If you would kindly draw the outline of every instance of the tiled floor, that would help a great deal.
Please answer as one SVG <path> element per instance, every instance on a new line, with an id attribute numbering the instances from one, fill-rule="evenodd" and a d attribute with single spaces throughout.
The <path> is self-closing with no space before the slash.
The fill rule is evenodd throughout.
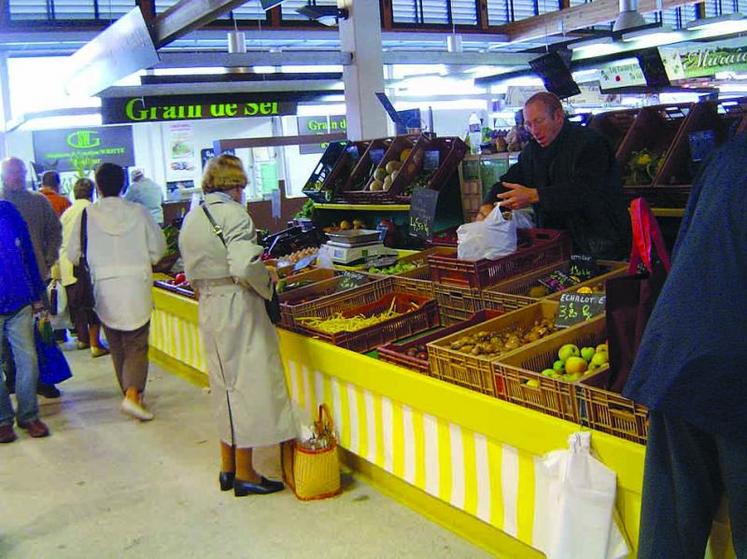
<path id="1" fill-rule="evenodd" d="M 146 400 L 157 416 L 155 421 L 143 424 L 122 415 L 118 409 L 119 399 L 109 357 L 92 360 L 86 352 L 65 349 L 76 376 L 61 385 L 64 394 L 60 400 L 41 400 L 43 418 L 54 432 L 50 438 L 35 440 L 20 431 L 17 442 L 0 446 L 0 556 L 4 558 L 201 558 L 474 558 L 487 556 L 482 551 L 356 480 L 348 479 L 345 493 L 337 499 L 301 504 L 288 490 L 272 496 L 236 498 L 217 489 L 218 451 L 207 393 L 157 368 L 152 371 Z M 261 449 L 257 460 L 263 471 L 277 477 L 278 465 L 276 449 Z"/>

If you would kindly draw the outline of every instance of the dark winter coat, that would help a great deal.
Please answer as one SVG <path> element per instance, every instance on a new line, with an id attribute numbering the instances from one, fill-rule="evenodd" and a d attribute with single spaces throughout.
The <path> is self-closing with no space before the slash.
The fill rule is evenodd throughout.
<path id="1" fill-rule="evenodd" d="M 533 140 L 522 151 L 517 161 L 500 180 L 538 189 L 539 203 L 534 206 L 538 227 L 567 230 L 573 239 L 574 252 L 593 255 L 598 258 L 615 259 L 628 258 L 630 251 L 630 220 L 623 194 L 622 184 L 612 148 L 604 137 L 594 131 L 566 121 L 559 135 L 549 146 L 543 148 Z M 494 185 L 484 202 L 492 204 L 503 189 L 500 182 Z"/>

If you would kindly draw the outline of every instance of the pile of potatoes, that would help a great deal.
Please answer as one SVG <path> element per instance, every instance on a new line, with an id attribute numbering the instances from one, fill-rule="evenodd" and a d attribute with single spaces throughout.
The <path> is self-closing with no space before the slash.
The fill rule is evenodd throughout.
<path id="1" fill-rule="evenodd" d="M 490 359 L 496 358 L 503 354 L 514 350 L 524 345 L 538 340 L 556 331 L 554 323 L 550 319 L 544 318 L 535 322 L 531 328 L 527 329 L 519 327 L 496 332 L 479 331 L 473 334 L 464 336 L 448 345 L 450 349 L 474 356 Z"/>

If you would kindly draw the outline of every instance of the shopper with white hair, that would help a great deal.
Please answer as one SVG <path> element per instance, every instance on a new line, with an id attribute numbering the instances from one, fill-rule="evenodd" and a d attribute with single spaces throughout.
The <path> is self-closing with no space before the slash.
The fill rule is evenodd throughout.
<path id="1" fill-rule="evenodd" d="M 164 218 L 162 205 L 164 198 L 163 189 L 155 182 L 145 177 L 144 172 L 140 169 L 133 169 L 130 174 L 130 184 L 124 197 L 128 201 L 140 204 L 146 207 L 159 225 L 163 225 Z"/>

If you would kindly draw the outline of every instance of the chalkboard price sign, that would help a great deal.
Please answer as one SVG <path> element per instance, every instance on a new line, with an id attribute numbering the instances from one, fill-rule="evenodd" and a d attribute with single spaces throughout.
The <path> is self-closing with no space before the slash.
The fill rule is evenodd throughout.
<path id="1" fill-rule="evenodd" d="M 591 294 L 565 293 L 561 295 L 560 302 L 556 316 L 555 322 L 557 327 L 567 327 L 583 321 L 589 320 L 605 311 L 606 296 L 603 294 Z"/>
<path id="2" fill-rule="evenodd" d="M 428 240 L 432 238 L 439 192 L 435 190 L 421 188 L 416 190 L 412 193 L 409 217 L 409 235 Z"/>
<path id="3" fill-rule="evenodd" d="M 584 280 L 589 279 L 599 274 L 599 268 L 597 262 L 592 256 L 579 254 L 575 254 L 570 257 L 569 275 L 576 277 L 583 281 Z"/>

